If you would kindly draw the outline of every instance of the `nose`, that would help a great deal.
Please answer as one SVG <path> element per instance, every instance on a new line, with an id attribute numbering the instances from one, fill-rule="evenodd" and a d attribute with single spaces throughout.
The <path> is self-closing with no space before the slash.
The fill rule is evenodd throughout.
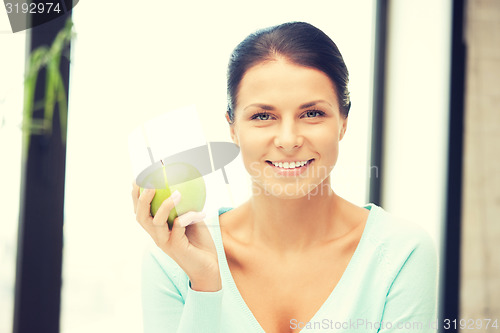
<path id="1" fill-rule="evenodd" d="M 298 129 L 296 124 L 290 122 L 284 123 L 284 122 L 279 126 L 279 131 L 276 135 L 274 139 L 274 143 L 277 147 L 281 148 L 286 151 L 292 151 L 297 148 L 302 147 L 304 139 Z"/>

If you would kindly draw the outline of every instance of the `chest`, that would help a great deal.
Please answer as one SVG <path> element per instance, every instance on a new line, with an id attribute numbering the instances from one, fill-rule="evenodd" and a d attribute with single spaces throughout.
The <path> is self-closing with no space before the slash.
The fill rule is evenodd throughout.
<path id="1" fill-rule="evenodd" d="M 285 260 L 265 253 L 250 253 L 242 250 L 226 249 L 226 256 L 233 279 L 243 299 L 255 318 L 266 333 L 300 332 L 299 323 L 308 323 L 328 299 L 339 282 L 355 250 L 355 246 L 345 246 L 341 248 L 332 247 L 327 250 L 289 258 Z"/>

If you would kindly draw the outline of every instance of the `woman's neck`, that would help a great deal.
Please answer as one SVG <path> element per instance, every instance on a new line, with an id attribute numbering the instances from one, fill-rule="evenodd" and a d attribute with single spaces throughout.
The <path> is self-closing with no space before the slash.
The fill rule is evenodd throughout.
<path id="1" fill-rule="evenodd" d="M 248 220 L 247 228 L 248 241 L 258 248 L 269 249 L 278 254 L 285 256 L 307 251 L 330 240 L 336 236 L 344 234 L 349 226 L 342 225 L 343 215 L 342 209 L 344 200 L 335 194 L 328 181 L 321 184 L 321 188 L 316 195 L 310 194 L 298 199 L 285 199 L 263 194 L 254 194 L 248 202 L 246 212 Z"/>

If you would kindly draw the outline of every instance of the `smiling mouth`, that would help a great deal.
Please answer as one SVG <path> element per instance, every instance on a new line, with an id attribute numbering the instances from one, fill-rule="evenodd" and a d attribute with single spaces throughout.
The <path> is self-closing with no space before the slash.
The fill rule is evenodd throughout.
<path id="1" fill-rule="evenodd" d="M 299 169 L 307 166 L 313 162 L 314 160 L 315 159 L 310 159 L 303 165 L 299 167 L 289 168 L 291 167 L 285 168 L 286 167 L 281 167 L 274 165 L 271 161 L 267 160 L 266 161 L 270 166 L 281 169 L 286 170 L 290 170 Z"/>

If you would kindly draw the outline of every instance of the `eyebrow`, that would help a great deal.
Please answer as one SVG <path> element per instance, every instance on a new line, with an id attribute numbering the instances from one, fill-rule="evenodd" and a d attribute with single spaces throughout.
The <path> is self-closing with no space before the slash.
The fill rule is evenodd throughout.
<path id="1" fill-rule="evenodd" d="M 250 107 L 258 107 L 265 110 L 269 110 L 270 111 L 275 110 L 275 107 L 274 107 L 270 105 L 258 103 L 253 103 L 244 108 L 244 110 L 245 110 Z M 314 101 L 308 102 L 301 105 L 300 105 L 299 109 L 304 109 L 315 105 L 319 103 L 325 103 L 331 106 L 332 106 L 330 103 L 324 100 L 316 100 Z"/>

